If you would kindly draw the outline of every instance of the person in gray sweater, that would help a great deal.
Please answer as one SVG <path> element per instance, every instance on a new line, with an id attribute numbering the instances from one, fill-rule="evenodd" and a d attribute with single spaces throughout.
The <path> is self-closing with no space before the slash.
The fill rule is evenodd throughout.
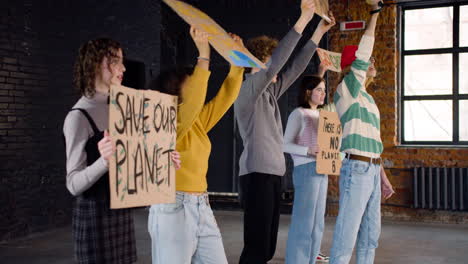
<path id="1" fill-rule="evenodd" d="M 304 71 L 313 55 L 322 37 L 335 23 L 334 17 L 329 24 L 322 20 L 311 38 L 294 59 L 278 77 L 279 71 L 283 68 L 299 40 L 304 29 L 313 17 L 315 10 L 314 0 L 301 0 L 301 15 L 294 26 L 280 42 L 265 36 L 258 37 L 248 41 L 246 46 L 254 55 L 267 65 L 267 69 L 254 68 L 246 76 L 234 108 L 241 137 L 243 141 L 244 149 L 239 160 L 240 174 L 241 203 L 244 210 L 244 245 L 239 264 L 261 264 L 266 263 L 273 258 L 275 252 L 278 232 L 281 183 L 281 177 L 285 172 L 285 163 L 282 146 L 283 142 L 283 131 L 278 100 Z"/>

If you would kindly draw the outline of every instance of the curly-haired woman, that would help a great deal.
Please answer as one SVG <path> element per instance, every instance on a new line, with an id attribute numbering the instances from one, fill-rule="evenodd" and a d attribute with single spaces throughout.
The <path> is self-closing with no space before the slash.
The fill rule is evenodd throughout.
<path id="1" fill-rule="evenodd" d="M 108 161 L 115 150 L 111 140 L 105 131 L 108 127 L 108 98 L 110 86 L 114 84 L 121 84 L 125 70 L 123 63 L 123 54 L 120 44 L 113 40 L 104 38 L 88 41 L 80 47 L 78 56 L 74 68 L 74 86 L 80 90 L 81 97 L 66 117 L 63 130 L 66 144 L 67 166 L 67 174 L 66 185 L 71 194 L 75 196 L 72 221 L 73 236 L 75 247 L 75 258 L 78 263 L 132 263 L 136 261 L 136 251 L 132 211 L 128 209 L 110 210 L 109 205 Z"/>
<path id="2" fill-rule="evenodd" d="M 80 47 L 79 52 L 74 68 L 74 85 L 80 92 L 82 96 L 67 115 L 64 124 L 63 130 L 66 144 L 67 170 L 66 185 L 71 194 L 75 197 L 73 208 L 72 226 L 75 249 L 75 258 L 78 263 L 132 263 L 136 261 L 136 251 L 133 218 L 131 209 L 121 209 L 113 210 L 109 209 L 110 199 L 108 176 L 108 160 L 115 151 L 115 147 L 107 132 L 109 115 L 108 98 L 110 86 L 121 84 L 125 70 L 123 62 L 123 54 L 120 44 L 112 39 L 101 38 L 88 41 Z M 179 164 L 174 153 L 173 158 L 177 168 Z"/>

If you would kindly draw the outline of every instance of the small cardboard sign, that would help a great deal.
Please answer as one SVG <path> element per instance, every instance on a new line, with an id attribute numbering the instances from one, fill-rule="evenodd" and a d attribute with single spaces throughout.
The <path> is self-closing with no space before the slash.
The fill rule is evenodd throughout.
<path id="1" fill-rule="evenodd" d="M 181 1 L 173 0 L 162 0 L 171 8 L 184 20 L 193 27 L 203 30 L 209 34 L 209 42 L 217 52 L 233 65 L 245 67 L 267 68 L 261 61 L 256 58 L 244 47 L 238 44 L 227 34 L 225 30 L 221 27 L 212 19 L 207 15 L 198 9 Z"/>
<path id="2" fill-rule="evenodd" d="M 327 69 L 337 72 L 341 72 L 341 53 L 331 52 L 324 49 L 318 48 L 317 49 L 317 53 L 320 59 L 321 63 L 325 65 Z"/>
<path id="3" fill-rule="evenodd" d="M 342 163 L 340 153 L 342 129 L 340 121 L 337 112 L 330 112 L 323 110 L 320 111 L 318 130 L 318 138 L 317 138 L 320 151 L 317 155 L 317 159 L 316 160 L 317 164 L 316 171 L 318 174 L 335 175 L 339 175 Z"/>
<path id="4" fill-rule="evenodd" d="M 329 23 L 331 22 L 331 20 L 329 16 L 328 17 L 329 9 L 329 1 L 327 0 L 314 0 L 315 4 L 315 9 L 316 7 L 315 13 L 317 14 Z"/>
<path id="5" fill-rule="evenodd" d="M 111 203 L 111 208 L 124 208 L 144 206 L 161 203 L 175 203 L 175 170 L 169 154 L 175 149 L 176 140 L 177 110 L 177 97 L 150 90 L 137 90 L 122 86 L 112 86 L 110 91 L 109 114 L 109 130 L 110 136 L 116 147 L 116 152 L 109 161 L 109 176 Z"/>

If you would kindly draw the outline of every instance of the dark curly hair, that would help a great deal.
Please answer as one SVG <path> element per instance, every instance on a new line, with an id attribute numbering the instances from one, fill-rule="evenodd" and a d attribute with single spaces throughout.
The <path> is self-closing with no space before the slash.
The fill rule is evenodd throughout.
<path id="1" fill-rule="evenodd" d="M 308 76 L 304 76 L 301 82 L 300 86 L 300 90 L 298 94 L 298 106 L 304 108 L 310 108 L 309 99 L 307 95 L 307 91 L 311 91 L 315 89 L 321 82 L 325 83 L 325 81 L 322 77 L 314 75 L 306 75 Z"/>
<path id="2" fill-rule="evenodd" d="M 163 71 L 154 79 L 148 85 L 147 89 L 152 90 L 158 91 L 162 93 L 178 96 L 178 100 L 179 104 L 182 103 L 181 93 L 182 87 L 184 82 L 188 76 L 192 75 L 194 68 L 190 66 L 175 68 Z"/>
<path id="3" fill-rule="evenodd" d="M 117 53 L 121 48 L 120 42 L 107 38 L 99 38 L 97 39 L 91 40 L 81 45 L 78 56 L 75 63 L 74 68 L 73 83 L 74 87 L 78 89 L 83 96 L 92 97 L 95 93 L 95 83 L 96 76 L 99 71 L 99 68 L 104 58 L 113 58 L 118 57 Z"/>
<path id="4" fill-rule="evenodd" d="M 246 48 L 258 59 L 263 62 L 265 62 L 266 58 L 272 55 L 273 51 L 277 46 L 278 44 L 278 40 L 265 35 L 255 37 L 247 40 L 246 44 Z"/>

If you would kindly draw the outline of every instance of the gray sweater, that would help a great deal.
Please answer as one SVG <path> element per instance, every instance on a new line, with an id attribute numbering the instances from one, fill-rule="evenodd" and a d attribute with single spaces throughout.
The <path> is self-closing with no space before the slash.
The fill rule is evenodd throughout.
<path id="1" fill-rule="evenodd" d="M 244 148 L 239 161 L 240 176 L 255 172 L 283 176 L 285 172 L 285 163 L 283 151 L 283 130 L 282 126 L 279 106 L 277 101 L 280 97 L 304 71 L 316 50 L 317 46 L 313 41 L 309 40 L 299 53 L 283 72 L 278 76 L 276 84 L 270 82 L 278 73 L 287 61 L 299 40 L 301 35 L 292 28 L 289 33 L 282 39 L 272 55 L 270 61 L 271 63 L 268 69 L 264 69 L 254 74 L 247 74 L 234 108 L 241 137 L 242 137 Z"/>
<path id="2" fill-rule="evenodd" d="M 84 115 L 79 111 L 70 111 L 66 117 L 64 124 L 63 131 L 66 143 L 66 154 L 67 158 L 66 165 L 67 172 L 66 181 L 66 185 L 71 194 L 76 196 L 79 195 L 88 189 L 108 171 L 107 162 L 101 157 L 88 167 L 87 164 L 87 155 L 85 149 L 85 145 L 89 138 L 93 136 L 94 132 L 90 124 Z M 97 93 L 91 98 L 82 96 L 72 108 L 81 108 L 87 111 L 95 123 L 98 129 L 102 131 L 108 128 L 109 107 L 107 103 L 107 95 Z"/>

